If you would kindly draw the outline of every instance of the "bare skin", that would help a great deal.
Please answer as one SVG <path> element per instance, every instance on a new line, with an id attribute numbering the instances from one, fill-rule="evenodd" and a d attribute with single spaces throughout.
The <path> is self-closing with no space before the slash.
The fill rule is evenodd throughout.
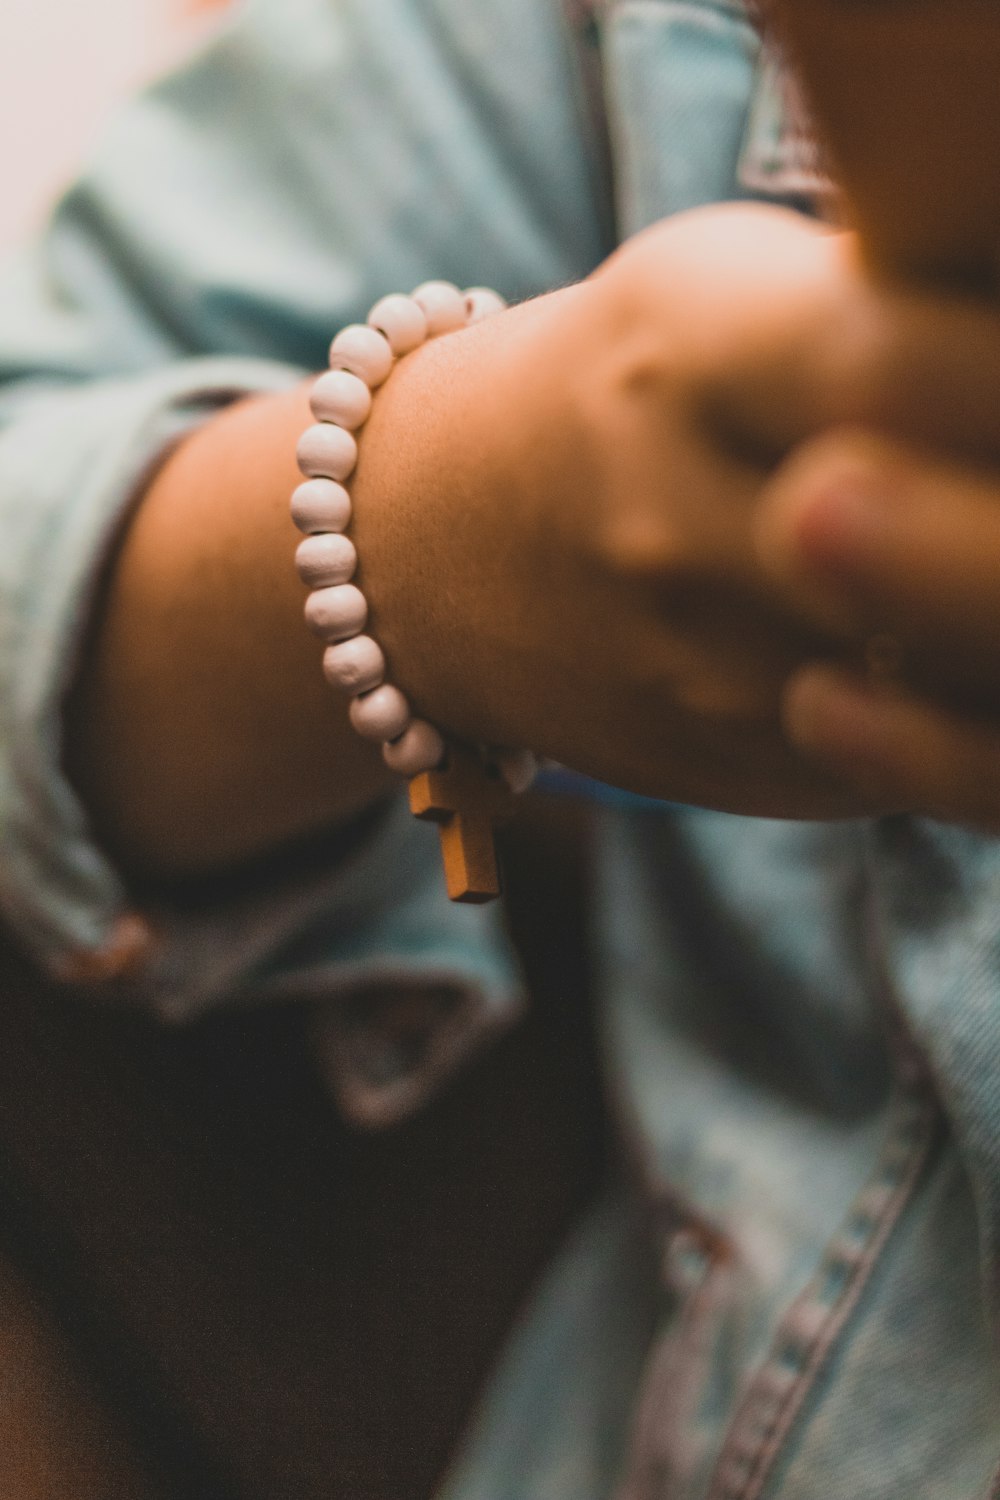
<path id="1" fill-rule="evenodd" d="M 991 464 L 950 464 L 918 447 L 846 431 L 798 455 L 775 484 L 758 518 L 759 549 L 777 584 L 817 619 L 839 623 L 844 635 L 891 642 L 894 670 L 881 676 L 847 669 L 830 654 L 795 671 L 785 691 L 784 718 L 791 738 L 818 763 L 879 801 L 892 791 L 926 814 L 1000 833 L 1000 696 L 996 664 L 1000 657 L 1000 489 L 996 473 L 1000 443 Z"/>
<path id="2" fill-rule="evenodd" d="M 857 266 L 849 237 L 829 235 L 784 211 L 745 207 L 699 211 L 632 240 L 589 281 L 427 346 L 400 364 L 374 405 L 353 487 L 362 583 L 394 677 L 419 710 L 460 736 L 527 746 L 632 789 L 749 813 L 826 817 L 893 804 L 813 765 L 788 743 L 780 717 L 785 682 L 816 657 L 850 663 L 863 637 L 789 589 L 754 529 L 788 456 L 846 423 L 907 436 L 917 420 L 913 385 L 898 390 L 866 330 L 872 322 L 911 327 L 910 310 L 875 295 Z M 295 437 L 309 419 L 302 391 L 246 403 L 211 420 L 164 464 L 136 513 L 113 570 L 101 623 L 72 705 L 73 768 L 110 846 L 143 874 L 177 876 L 234 862 L 357 811 L 389 788 L 376 752 L 356 739 L 319 676 L 317 646 L 301 624 L 302 591 L 290 567 L 294 538 L 286 513 Z M 1000 356 L 977 374 L 955 353 L 954 390 L 1000 380 Z M 935 343 L 918 328 L 910 355 L 930 384 L 937 369 Z M 955 434 L 946 421 L 934 440 L 946 447 Z M 956 395 L 954 426 L 969 419 Z"/>
<path id="3" fill-rule="evenodd" d="M 355 813 L 390 784 L 376 752 L 354 735 L 320 676 L 317 645 L 302 622 L 303 591 L 291 564 L 296 538 L 288 513 L 288 496 L 296 481 L 295 441 L 310 419 L 305 389 L 240 403 L 218 415 L 184 441 L 156 476 L 129 524 L 109 582 L 100 627 L 70 706 L 71 769 L 85 793 L 104 839 L 129 868 L 142 875 L 175 876 L 232 864 L 270 845 Z"/>

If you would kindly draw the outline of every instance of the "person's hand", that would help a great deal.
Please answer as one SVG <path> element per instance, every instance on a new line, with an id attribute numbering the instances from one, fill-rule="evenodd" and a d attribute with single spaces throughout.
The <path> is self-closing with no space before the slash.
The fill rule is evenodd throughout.
<path id="1" fill-rule="evenodd" d="M 1000 419 L 981 406 L 985 393 L 970 394 L 980 408 L 974 434 L 982 461 L 973 466 L 943 460 L 911 445 L 850 432 L 835 433 L 801 450 L 778 476 L 760 513 L 758 529 L 761 556 L 777 582 L 810 613 L 861 645 L 851 671 L 821 659 L 794 672 L 786 689 L 784 711 L 790 737 L 801 749 L 879 802 L 894 798 L 929 815 L 1000 833 L 1000 441 Z M 997 320 L 983 317 L 983 330 L 1000 345 Z"/>
<path id="2" fill-rule="evenodd" d="M 811 578 L 793 577 L 755 533 L 758 513 L 778 509 L 783 484 L 852 428 L 984 466 L 1000 462 L 1000 337 L 983 309 L 889 293 L 872 285 L 858 266 L 855 241 L 781 209 L 736 206 L 700 210 L 663 223 L 630 241 L 589 280 L 427 345 L 402 361 L 377 396 L 351 483 L 360 580 L 394 679 L 419 712 L 460 737 L 531 749 L 634 791 L 747 813 L 812 817 L 935 805 L 951 815 L 979 814 L 927 789 L 931 774 L 962 782 L 947 720 L 938 716 L 918 780 L 858 776 L 855 760 L 802 753 L 807 663 L 856 666 L 874 629 L 869 616 L 847 620 Z M 359 811 L 389 785 L 377 748 L 360 741 L 321 679 L 318 647 L 303 626 L 286 497 L 295 482 L 294 441 L 309 417 L 302 391 L 257 399 L 213 417 L 166 459 L 134 513 L 108 576 L 102 609 L 69 706 L 70 767 L 107 842 L 138 871 L 171 878 L 241 860 Z M 963 678 L 948 650 L 938 665 L 951 705 L 991 684 L 987 550 L 973 543 L 983 609 L 960 630 L 943 605 L 941 638 L 954 629 L 968 644 Z M 919 635 L 925 588 L 916 584 L 914 608 L 875 626 L 897 631 L 907 667 L 932 672 L 935 630 Z M 780 710 L 790 679 L 792 711 L 798 744 L 786 735 Z M 965 597 L 964 562 L 954 553 L 952 600 Z M 977 784 L 987 788 L 990 744 L 981 741 Z"/>
<path id="3" fill-rule="evenodd" d="M 751 812 L 799 815 L 853 811 L 863 801 L 789 747 L 779 721 L 780 694 L 788 674 L 831 642 L 779 596 L 754 553 L 751 517 L 773 463 L 843 412 L 827 373 L 860 281 L 840 241 L 791 213 L 747 207 L 693 213 L 632 240 L 590 280 L 429 344 L 401 361 L 377 396 L 351 483 L 360 579 L 391 674 L 419 712 L 461 737 L 530 748 L 635 791 Z M 102 839 L 131 872 L 162 881 L 235 864 L 353 815 L 398 783 L 384 769 L 378 747 L 353 733 L 345 705 L 322 682 L 319 645 L 304 627 L 287 496 L 297 481 L 294 443 L 309 419 L 304 389 L 257 398 L 212 416 L 163 460 L 120 538 L 67 708 L 68 764 Z"/>
<path id="4" fill-rule="evenodd" d="M 845 236 L 832 235 L 788 211 L 743 206 L 700 211 L 658 226 L 624 246 L 591 280 L 420 350 L 401 364 L 375 402 L 355 480 L 355 535 L 375 633 L 387 649 L 394 676 L 421 714 L 468 738 L 528 746 L 578 769 L 643 793 L 751 813 L 797 816 L 841 814 L 867 807 L 867 799 L 804 760 L 785 738 L 778 709 L 785 680 L 804 661 L 835 650 L 839 639 L 776 591 L 754 551 L 753 518 L 763 484 L 787 451 L 849 413 L 856 394 L 854 305 L 869 297 Z"/>

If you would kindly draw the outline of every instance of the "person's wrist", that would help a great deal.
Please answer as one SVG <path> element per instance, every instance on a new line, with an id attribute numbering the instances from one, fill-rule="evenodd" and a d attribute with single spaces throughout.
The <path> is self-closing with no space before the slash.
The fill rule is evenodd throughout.
<path id="1" fill-rule="evenodd" d="M 564 760 L 590 738 L 607 696 L 607 631 L 599 621 L 607 601 L 591 532 L 614 454 L 597 453 L 590 429 L 593 403 L 614 380 L 613 305 L 596 283 L 587 281 L 517 306 L 499 318 L 425 345 L 401 360 L 378 393 L 361 438 L 359 460 L 350 482 L 354 509 L 351 526 L 359 560 L 357 580 L 368 602 L 371 627 L 414 711 L 459 738 L 473 743 L 524 745 Z"/>
<path id="2" fill-rule="evenodd" d="M 393 677 L 421 715 L 463 739 L 487 743 L 524 743 L 517 715 L 517 693 L 505 665 L 506 646 L 523 659 L 525 641 L 517 639 L 525 613 L 519 595 L 518 549 L 523 545 L 513 495 L 518 478 L 512 430 L 518 423 L 504 388 L 502 349 L 510 335 L 494 322 L 425 345 L 403 358 L 374 403 L 351 486 L 354 504 L 352 531 L 359 557 L 358 582 L 368 600 L 372 630 L 393 666 Z M 505 314 L 502 324 L 524 322 L 522 308 Z"/>
<path id="3" fill-rule="evenodd" d="M 348 485 L 358 467 L 359 447 L 379 390 L 386 384 L 400 359 L 428 342 L 495 317 L 505 306 L 502 298 L 485 287 L 462 291 L 449 282 L 431 281 L 417 287 L 412 294 L 389 294 L 371 309 L 366 324 L 352 324 L 336 334 L 330 346 L 330 369 L 316 380 L 309 399 L 315 422 L 304 431 L 297 445 L 298 466 L 304 478 L 291 497 L 292 517 L 305 536 L 295 555 L 300 578 L 311 589 L 305 607 L 306 623 L 326 644 L 322 667 L 330 687 L 349 698 L 349 723 L 362 738 L 379 742 L 386 767 L 410 779 L 410 806 L 415 816 L 439 823 L 448 894 L 453 900 L 478 902 L 499 895 L 500 884 L 492 838 L 493 827 L 512 812 L 511 794 L 528 789 L 537 766 L 530 750 L 491 743 L 465 743 L 418 713 L 394 679 L 389 658 L 376 638 L 368 600 L 362 589 L 352 523 L 354 507 Z M 430 583 L 434 593 L 448 589 L 447 576 Z"/>

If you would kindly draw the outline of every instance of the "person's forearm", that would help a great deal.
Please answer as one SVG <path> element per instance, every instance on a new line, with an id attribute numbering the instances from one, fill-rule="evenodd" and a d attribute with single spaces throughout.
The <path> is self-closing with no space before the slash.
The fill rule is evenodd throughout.
<path id="1" fill-rule="evenodd" d="M 111 852 L 139 874 L 170 878 L 233 864 L 289 839 L 348 818 L 399 785 L 383 766 L 379 746 L 361 740 L 348 723 L 347 702 L 326 687 L 321 671 L 322 646 L 303 623 L 304 588 L 295 575 L 289 495 L 301 478 L 294 463 L 297 439 L 312 421 L 305 384 L 292 392 L 249 399 L 215 416 L 186 439 L 162 466 L 136 508 L 111 567 L 99 617 L 69 704 L 69 767 Z M 362 436 L 360 465 L 349 483 L 356 505 L 351 528 L 359 546 L 359 580 L 373 605 L 370 625 L 388 652 L 391 675 L 435 721 L 474 738 L 494 731 L 493 694 L 478 678 L 482 660 L 470 643 L 495 634 L 496 601 L 454 576 L 455 528 L 467 531 L 456 551 L 479 579 L 493 573 L 497 524 L 487 520 L 492 467 L 486 436 L 512 417 L 492 379 L 504 344 L 537 315 L 532 304 L 507 314 L 502 329 L 473 328 L 459 338 L 434 341 L 401 362 L 381 391 Z M 507 703 L 520 697 L 513 661 Z M 497 676 L 504 652 L 493 651 L 490 675 Z M 460 598 L 454 612 L 444 605 L 450 593 Z M 451 547 L 433 533 L 444 525 Z"/>
<path id="2" fill-rule="evenodd" d="M 128 867 L 141 874 L 168 878 L 233 863 L 280 842 L 354 814 L 393 784 L 376 748 L 351 730 L 344 707 L 325 686 L 320 668 L 321 648 L 302 622 L 304 591 L 292 567 L 296 539 L 287 500 L 298 479 L 294 445 L 310 419 L 305 386 L 294 391 L 247 400 L 217 415 L 185 440 L 163 465 L 135 511 L 111 569 L 97 628 L 68 708 L 69 770 L 83 791 L 103 840 Z"/>
<path id="3" fill-rule="evenodd" d="M 346 701 L 325 685 L 321 668 L 322 647 L 302 620 L 306 593 L 292 566 L 297 536 L 289 516 L 289 496 L 301 477 L 294 462 L 297 439 L 312 421 L 305 383 L 294 391 L 245 400 L 213 417 L 184 440 L 159 470 L 135 510 L 112 564 L 94 632 L 68 706 L 68 766 L 109 849 L 135 873 L 167 879 L 232 865 L 285 841 L 349 818 L 399 785 L 383 764 L 379 747 L 360 738 L 349 724 Z M 496 732 L 498 703 L 532 702 L 496 640 L 498 607 L 480 584 L 464 585 L 451 551 L 435 533 L 444 525 L 460 558 L 468 558 L 472 578 L 494 575 L 497 528 L 487 436 L 511 416 L 491 378 L 506 343 L 537 316 L 534 303 L 507 313 L 501 330 L 479 326 L 456 338 L 434 341 L 401 362 L 381 391 L 362 435 L 360 465 L 351 480 L 360 581 L 373 606 L 370 625 L 389 655 L 390 673 L 423 713 L 472 739 Z M 487 685 L 475 639 L 494 640 Z M 506 694 L 495 692 L 504 669 L 509 677 Z"/>

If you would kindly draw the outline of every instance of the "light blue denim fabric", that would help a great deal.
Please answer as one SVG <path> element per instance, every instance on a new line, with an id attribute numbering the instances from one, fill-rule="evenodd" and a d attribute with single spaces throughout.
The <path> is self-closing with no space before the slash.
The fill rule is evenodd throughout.
<path id="1" fill-rule="evenodd" d="M 658 1279 L 646 1277 L 632 1209 L 617 1195 L 597 1208 L 527 1311 L 444 1490 L 451 1500 L 993 1500 L 1000 1461 L 1000 845 L 908 819 L 824 828 L 646 807 L 604 815 L 598 901 L 607 1067 L 643 1173 Z M 525 296 L 580 276 L 603 256 L 612 209 L 592 88 L 598 62 L 614 168 L 614 210 L 622 234 L 694 204 L 751 194 L 791 201 L 800 189 L 780 148 L 781 99 L 752 27 L 735 0 L 610 0 L 572 7 L 573 26 L 542 0 L 251 0 L 199 60 L 146 95 L 111 132 L 88 175 L 0 287 L 0 363 L 6 383 L 0 451 L 0 900 L 29 942 L 50 962 L 104 940 L 129 895 L 88 836 L 85 817 L 59 770 L 59 704 L 99 564 L 146 466 L 177 432 L 231 392 L 280 384 L 321 361 L 328 332 L 384 291 L 439 274 Z M 508 957 L 490 918 L 449 909 L 439 889 L 434 837 L 393 812 L 348 867 L 191 918 L 157 913 L 166 940 L 134 995 L 179 1018 L 237 995 L 341 994 L 372 979 L 458 981 L 474 996 L 440 1063 L 452 1066 L 486 1014 L 496 1025 L 516 1002 Z"/>

